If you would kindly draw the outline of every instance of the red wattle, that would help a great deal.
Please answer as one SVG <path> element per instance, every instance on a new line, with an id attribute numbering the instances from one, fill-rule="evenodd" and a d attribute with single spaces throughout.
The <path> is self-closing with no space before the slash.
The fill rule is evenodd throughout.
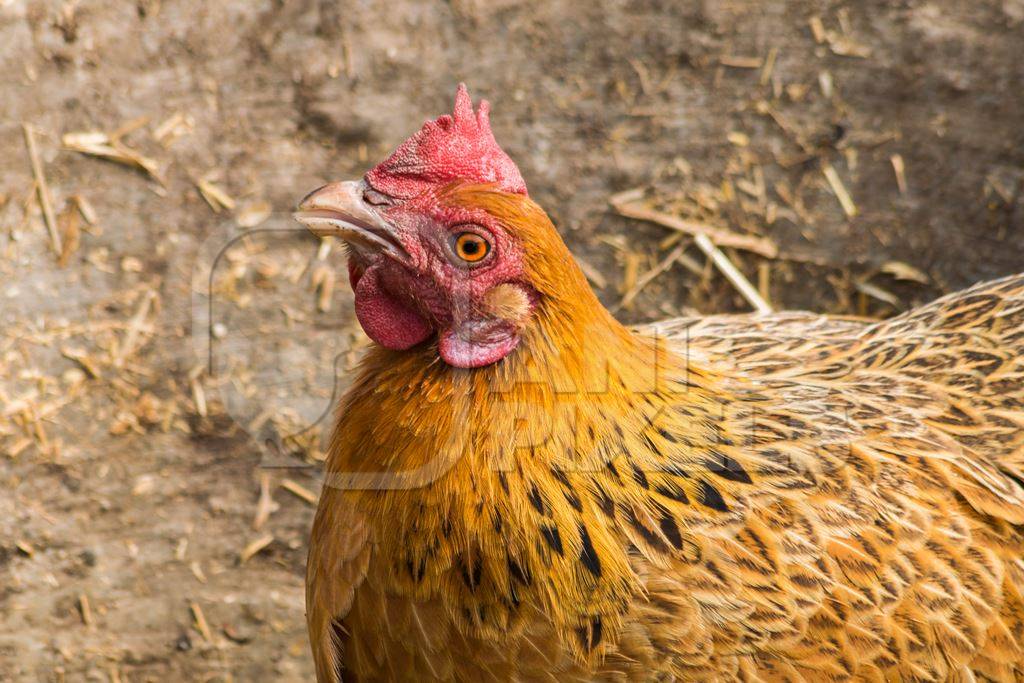
<path id="1" fill-rule="evenodd" d="M 359 279 L 362 277 L 363 271 L 355 262 L 353 258 L 349 258 L 347 262 L 350 286 L 353 292 L 355 292 Z"/>
<path id="2" fill-rule="evenodd" d="M 405 305 L 385 290 L 381 285 L 375 268 L 372 266 L 360 275 L 350 266 L 350 278 L 354 283 L 356 315 L 363 329 L 369 337 L 386 348 L 397 350 L 404 350 L 423 342 L 433 334 L 433 330 L 429 323 L 415 310 Z"/>

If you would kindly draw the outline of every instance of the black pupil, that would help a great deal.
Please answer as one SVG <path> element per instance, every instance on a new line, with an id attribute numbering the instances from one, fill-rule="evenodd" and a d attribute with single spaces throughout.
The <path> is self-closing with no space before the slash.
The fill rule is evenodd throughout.
<path id="1" fill-rule="evenodd" d="M 476 255 L 482 246 L 477 241 L 470 239 L 466 239 L 463 243 L 463 251 L 468 255 Z"/>

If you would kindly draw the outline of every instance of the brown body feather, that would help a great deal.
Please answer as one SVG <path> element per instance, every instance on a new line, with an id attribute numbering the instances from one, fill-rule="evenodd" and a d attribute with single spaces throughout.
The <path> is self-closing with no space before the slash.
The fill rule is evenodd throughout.
<path id="1" fill-rule="evenodd" d="M 984 284 L 885 322 L 871 324 L 803 314 L 671 321 L 635 331 L 624 328 L 602 309 L 543 215 L 528 202 L 474 190 L 459 195 L 504 218 L 537 253 L 529 274 L 544 299 L 516 354 L 488 368 L 469 371 L 447 367 L 430 347 L 407 352 L 372 350 L 341 412 L 311 543 L 307 600 L 309 624 L 319 680 L 809 680 L 1013 680 L 1024 678 L 1024 488 L 1024 275 Z"/>

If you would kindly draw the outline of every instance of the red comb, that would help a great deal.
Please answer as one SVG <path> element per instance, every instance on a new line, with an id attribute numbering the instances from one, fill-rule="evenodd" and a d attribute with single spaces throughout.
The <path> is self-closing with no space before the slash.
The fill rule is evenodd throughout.
<path id="1" fill-rule="evenodd" d="M 366 181 L 377 191 L 401 199 L 414 197 L 431 188 L 458 180 L 480 183 L 495 183 L 502 191 L 527 195 L 526 186 L 516 165 L 498 145 L 490 128 L 488 102 L 483 99 L 475 113 L 471 99 L 464 84 L 459 84 L 453 113 L 429 121 L 385 160 L 366 174 Z"/>

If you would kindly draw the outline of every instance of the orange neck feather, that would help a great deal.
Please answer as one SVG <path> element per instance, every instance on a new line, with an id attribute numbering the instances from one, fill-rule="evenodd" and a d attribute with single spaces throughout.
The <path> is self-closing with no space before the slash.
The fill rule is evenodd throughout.
<path id="1" fill-rule="evenodd" d="M 373 521 L 379 573 L 411 596 L 443 598 L 468 614 L 486 592 L 467 589 L 461 577 L 481 575 L 505 613 L 489 603 L 487 618 L 474 618 L 468 626 L 481 632 L 505 628 L 521 614 L 517 604 L 528 600 L 548 611 L 566 633 L 577 633 L 603 613 L 605 633 L 613 632 L 628 595 L 637 589 L 625 545 L 609 521 L 609 514 L 631 514 L 650 520 L 648 497 L 658 482 L 641 471 L 661 454 L 648 454 L 651 448 L 685 448 L 679 443 L 667 443 L 666 429 L 697 444 L 718 438 L 705 417 L 725 394 L 716 376 L 693 367 L 657 339 L 643 337 L 623 327 L 600 304 L 542 211 L 524 212 L 534 225 L 514 225 L 531 255 L 527 275 L 542 297 L 516 351 L 495 365 L 471 370 L 456 369 L 439 361 L 435 347 L 398 352 L 376 347 L 365 357 L 361 375 L 348 395 L 329 452 L 323 506 L 355 504 Z M 482 199 L 498 214 L 509 196 L 493 193 Z M 684 411 L 672 409 L 683 401 L 692 407 Z M 520 572 L 539 580 L 521 582 Z"/>

